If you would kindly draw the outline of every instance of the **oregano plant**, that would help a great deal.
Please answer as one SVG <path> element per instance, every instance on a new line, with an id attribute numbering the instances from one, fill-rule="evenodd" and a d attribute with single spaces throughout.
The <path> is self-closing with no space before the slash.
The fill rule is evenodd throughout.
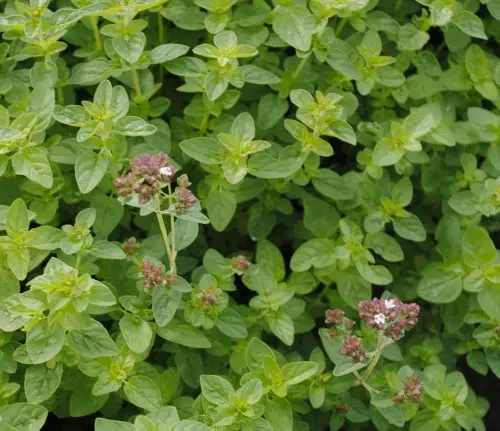
<path id="1" fill-rule="evenodd" d="M 498 429 L 495 406 L 500 368 L 500 222 L 500 63 L 497 54 L 500 37 L 500 0 L 143 0 L 139 1 L 5 0 L 0 8 L 0 405 L 0 431 L 90 430 L 101 431 L 334 431 L 338 430 L 479 431 Z"/>

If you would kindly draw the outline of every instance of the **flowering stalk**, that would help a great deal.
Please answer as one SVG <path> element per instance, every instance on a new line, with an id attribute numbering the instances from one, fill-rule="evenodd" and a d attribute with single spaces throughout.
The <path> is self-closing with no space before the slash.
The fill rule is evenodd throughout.
<path id="1" fill-rule="evenodd" d="M 360 383 L 363 384 L 368 378 L 375 368 L 380 359 L 382 351 L 386 344 L 384 341 L 382 333 L 379 333 L 378 336 L 376 349 L 373 357 L 366 371 L 362 377 Z"/>
<path id="2" fill-rule="evenodd" d="M 160 230 L 164 244 L 166 249 L 170 264 L 170 268 L 172 275 L 176 275 L 176 270 L 175 257 L 173 249 L 173 246 L 171 246 L 166 227 L 163 217 L 161 207 L 161 203 L 160 199 L 159 194 L 156 194 L 155 197 L 156 206 L 156 210 L 155 210 Z M 172 225 L 172 235 L 174 235 L 173 215 L 171 215 Z"/>

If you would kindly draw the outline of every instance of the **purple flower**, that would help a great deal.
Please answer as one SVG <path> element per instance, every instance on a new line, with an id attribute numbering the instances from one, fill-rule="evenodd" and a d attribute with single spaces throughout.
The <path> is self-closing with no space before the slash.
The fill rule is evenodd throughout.
<path id="1" fill-rule="evenodd" d="M 400 339 L 406 329 L 408 330 L 415 326 L 418 321 L 418 316 L 421 308 L 416 303 L 405 304 L 396 297 L 391 297 L 362 301 L 359 304 L 359 316 L 370 326 L 378 330 L 382 331 L 388 336 L 396 340 Z"/>
<path id="2" fill-rule="evenodd" d="M 125 253 L 126 254 L 130 256 L 135 255 L 140 249 L 140 245 L 137 241 L 136 238 L 132 237 L 127 240 L 122 244 L 122 248 Z"/>
<path id="3" fill-rule="evenodd" d="M 146 289 L 150 289 L 158 285 L 165 285 L 166 283 L 165 273 L 163 267 L 146 260 L 143 260 L 141 264 L 141 273 L 144 278 L 144 286 Z"/>
<path id="4" fill-rule="evenodd" d="M 327 323 L 334 324 L 341 324 L 344 317 L 344 311 L 343 311 L 339 309 L 330 309 L 325 312 L 326 321 Z"/>
<path id="5" fill-rule="evenodd" d="M 187 212 L 191 208 L 195 205 L 199 203 L 198 198 L 188 189 L 183 187 L 179 187 L 176 191 L 177 204 L 175 206 L 175 211 L 179 214 L 183 214 Z"/>
<path id="6" fill-rule="evenodd" d="M 150 185 L 154 184 L 158 181 L 167 182 L 171 182 L 176 173 L 176 169 L 171 162 L 169 156 L 164 153 L 157 153 L 155 154 L 145 154 L 135 157 L 132 161 L 132 172 L 138 176 L 143 178 Z"/>
<path id="7" fill-rule="evenodd" d="M 420 403 L 423 401 L 422 394 L 422 389 L 423 389 L 417 374 L 413 374 L 403 385 L 403 390 L 397 394 L 392 397 L 393 401 L 399 404 L 403 403 L 408 400 L 410 400 L 416 403 Z"/>
<path id="8" fill-rule="evenodd" d="M 352 358 L 354 362 L 364 362 L 366 358 L 365 355 L 365 351 L 362 345 L 361 341 L 357 336 L 351 335 L 346 335 L 344 338 L 342 348 L 341 346 L 340 355 L 347 356 Z"/>
<path id="9" fill-rule="evenodd" d="M 245 256 L 241 255 L 238 256 L 233 258 L 232 261 L 231 266 L 234 271 L 238 274 L 240 275 L 247 271 L 250 268 L 251 264 L 247 259 Z"/>
<path id="10" fill-rule="evenodd" d="M 129 173 L 124 176 L 117 178 L 113 181 L 114 186 L 116 187 L 118 196 L 122 196 L 123 197 L 128 196 L 133 194 L 137 181 L 137 177 L 133 173 Z"/>

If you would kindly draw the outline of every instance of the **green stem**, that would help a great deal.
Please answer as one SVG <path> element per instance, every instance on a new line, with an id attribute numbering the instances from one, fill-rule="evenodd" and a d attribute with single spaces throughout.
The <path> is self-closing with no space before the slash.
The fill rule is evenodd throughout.
<path id="1" fill-rule="evenodd" d="M 98 23 L 98 18 L 94 16 L 90 16 L 90 20 L 93 32 L 93 34 L 95 42 L 95 47 L 98 52 L 102 51 L 102 43 L 99 30 Z"/>
<path id="2" fill-rule="evenodd" d="M 159 44 L 161 45 L 165 43 L 165 36 L 164 23 L 163 18 L 159 10 L 157 13 L 157 22 L 158 28 Z M 163 84 L 163 75 L 164 77 L 163 69 L 163 65 L 159 64 L 158 78 L 161 84 L 162 82 Z"/>
<path id="3" fill-rule="evenodd" d="M 380 391 L 378 391 L 370 385 L 364 381 L 364 380 L 361 376 L 358 371 L 354 371 L 353 373 L 357 379 L 357 381 L 371 393 L 376 394 L 379 392 Z"/>
<path id="4" fill-rule="evenodd" d="M 64 105 L 64 98 L 63 87 L 59 85 L 60 86 L 56 86 L 56 91 L 58 103 L 60 105 Z"/>
<path id="5" fill-rule="evenodd" d="M 170 222 L 171 230 L 172 242 L 171 244 L 173 257 L 175 262 L 177 252 L 176 249 L 176 245 L 175 226 L 175 222 L 174 215 L 170 213 Z M 169 203 L 171 207 L 173 204 L 173 200 L 172 189 L 170 183 L 168 185 L 169 199 Z"/>
<path id="6" fill-rule="evenodd" d="M 373 357 L 371 362 L 363 376 L 361 380 L 361 383 L 365 382 L 368 378 L 375 368 L 380 359 L 383 347 L 382 341 L 382 336 L 379 334 L 377 345 L 374 357 Z"/>
<path id="7" fill-rule="evenodd" d="M 170 268 L 172 275 L 176 275 L 176 271 L 175 260 L 172 251 L 167 231 L 163 217 L 161 213 L 161 205 L 160 198 L 157 193 L 155 196 L 156 207 L 157 205 L 156 214 L 157 218 L 163 240 L 166 249 L 170 264 Z"/>
<path id="8" fill-rule="evenodd" d="M 141 102 L 143 97 L 143 96 L 137 71 L 134 67 L 131 67 L 131 71 L 133 80 L 134 87 L 137 97 Z"/>
<path id="9" fill-rule="evenodd" d="M 208 110 L 204 115 L 201 122 L 200 127 L 200 134 L 203 135 L 205 134 L 207 130 L 208 124 L 210 117 L 210 113 Z"/>
<path id="10" fill-rule="evenodd" d="M 79 267 L 81 263 L 81 255 L 82 254 L 78 253 L 76 259 L 75 268 L 78 272 L 79 271 Z"/>
<path id="11" fill-rule="evenodd" d="M 292 78 L 293 80 L 297 79 L 308 60 L 310 54 L 307 54 L 306 56 L 302 58 L 294 72 L 293 71 Z"/>
<path id="12" fill-rule="evenodd" d="M 395 10 L 398 11 L 400 9 L 403 3 L 403 0 L 398 0 L 396 1 Z"/>
<path id="13" fill-rule="evenodd" d="M 346 18 L 342 18 L 339 22 L 339 23 L 336 29 L 335 30 L 335 35 L 338 37 L 341 33 L 347 23 L 347 19 Z"/>

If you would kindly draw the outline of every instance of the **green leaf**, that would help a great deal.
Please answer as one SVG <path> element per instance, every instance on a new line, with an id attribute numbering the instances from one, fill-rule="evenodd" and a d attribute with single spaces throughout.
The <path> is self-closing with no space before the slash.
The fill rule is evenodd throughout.
<path id="1" fill-rule="evenodd" d="M 29 269 L 30 259 L 30 255 L 29 251 L 26 247 L 13 245 L 7 251 L 7 261 L 9 268 L 14 274 L 18 280 L 24 280 L 26 277 Z"/>
<path id="2" fill-rule="evenodd" d="M 0 424 L 0 430 L 5 431 L 40 431 L 44 425 L 47 417 L 48 412 L 46 408 L 35 404 L 23 403 L 19 403 L 15 404 L 11 404 L 6 406 L 0 407 L 0 417 L 2 420 Z"/>
<path id="3" fill-rule="evenodd" d="M 161 327 L 166 326 L 173 318 L 181 302 L 181 296 L 180 292 L 173 290 L 168 290 L 162 286 L 156 286 L 153 292 L 152 307 L 154 317 L 157 324 Z"/>
<path id="4" fill-rule="evenodd" d="M 273 23 L 273 29 L 278 36 L 291 46 L 302 51 L 308 51 L 311 44 L 311 39 L 314 28 L 312 24 L 312 16 L 306 8 L 297 6 L 283 8 L 281 6 L 274 16 Z"/>
<path id="5" fill-rule="evenodd" d="M 152 64 L 157 64 L 167 62 L 175 59 L 184 55 L 189 51 L 189 47 L 185 45 L 173 43 L 169 43 L 167 44 L 159 45 L 152 49 L 149 54 L 149 57 Z"/>
<path id="6" fill-rule="evenodd" d="M 53 184 L 53 173 L 47 156 L 43 149 L 36 147 L 32 147 L 16 152 L 11 160 L 13 168 L 16 174 L 24 176 L 32 181 L 41 185 L 46 188 L 51 188 Z"/>
<path id="7" fill-rule="evenodd" d="M 6 216 L 6 220 L 5 227 L 8 235 L 13 238 L 26 232 L 29 230 L 30 221 L 27 207 L 22 199 L 18 198 L 12 203 L 8 209 Z"/>
<path id="8" fill-rule="evenodd" d="M 27 353 L 34 364 L 40 364 L 48 361 L 55 357 L 61 350 L 66 340 L 66 331 L 60 326 L 49 326 L 46 319 L 44 319 L 39 322 L 27 333 L 26 340 Z"/>
<path id="9" fill-rule="evenodd" d="M 41 226 L 31 230 L 34 236 L 30 241 L 29 245 L 33 248 L 40 250 L 45 250 L 49 251 L 58 249 L 60 245 L 61 240 L 65 238 L 63 231 L 54 227 L 50 226 Z"/>
<path id="10" fill-rule="evenodd" d="M 334 257 L 333 255 L 335 244 L 332 240 L 326 239 L 313 239 L 306 242 L 299 247 L 292 256 L 290 263 L 290 266 L 293 271 L 300 272 L 306 271 L 313 266 L 317 268 L 326 267 L 334 263 Z"/>
<path id="11" fill-rule="evenodd" d="M 140 136 L 148 136 L 154 134 L 157 130 L 156 126 L 149 123 L 139 117 L 131 116 L 127 116 L 119 119 L 116 123 L 114 128 L 117 133 L 127 136 L 137 137 Z"/>
<path id="12" fill-rule="evenodd" d="M 68 343 L 76 352 L 86 358 L 95 358 L 112 356 L 117 354 L 118 352 L 116 345 L 109 335 L 105 327 L 99 322 L 93 319 L 89 319 L 85 327 L 69 331 L 68 336 L 67 334 Z"/>
<path id="13" fill-rule="evenodd" d="M 478 302 L 481 308 L 487 313 L 489 317 L 496 320 L 500 318 L 500 285 L 489 285 L 480 291 L 477 296 Z"/>
<path id="14" fill-rule="evenodd" d="M 200 378 L 201 389 L 204 397 L 210 402 L 218 405 L 223 404 L 227 404 L 229 401 L 231 396 L 234 392 L 232 385 L 225 379 L 219 376 L 215 375 L 202 375 Z"/>
<path id="15" fill-rule="evenodd" d="M 146 37 L 143 32 L 139 32 L 131 35 L 123 35 L 116 37 L 112 38 L 113 47 L 119 55 L 129 63 L 136 63 L 141 55 L 145 47 L 146 43 Z"/>
<path id="16" fill-rule="evenodd" d="M 346 270 L 339 273 L 339 275 L 336 280 L 338 291 L 342 299 L 350 306 L 356 310 L 360 301 L 370 299 L 372 295 L 372 290 L 370 282 L 366 280 L 357 273 L 357 271 L 350 270 Z"/>
<path id="17" fill-rule="evenodd" d="M 189 221 L 182 219 L 177 219 L 175 222 L 175 247 L 178 252 L 188 247 L 195 241 L 198 236 L 199 232 L 199 224 Z M 171 231 L 169 234 L 169 239 L 173 242 L 173 237 Z"/>
<path id="18" fill-rule="evenodd" d="M 136 376 L 131 377 L 124 385 L 124 391 L 129 401 L 139 407 L 150 411 L 154 411 L 161 407 L 162 402 L 160 390 L 156 384 L 151 378 L 144 376 Z"/>
<path id="19" fill-rule="evenodd" d="M 231 338 L 242 339 L 247 337 L 248 333 L 245 323 L 243 319 L 238 312 L 230 308 L 226 308 L 222 313 L 220 313 L 216 321 L 216 327 L 223 333 Z"/>
<path id="20" fill-rule="evenodd" d="M 342 376 L 353 373 L 354 372 L 366 367 L 368 365 L 364 363 L 356 363 L 352 361 L 352 359 L 343 357 L 345 358 L 335 366 L 333 373 L 334 376 Z"/>
<path id="21" fill-rule="evenodd" d="M 464 233 L 462 241 L 462 253 L 464 262 L 469 266 L 473 268 L 479 267 L 493 262 L 497 258 L 498 254 L 494 244 L 487 232 L 483 229 L 477 226 L 469 226 Z"/>
<path id="22" fill-rule="evenodd" d="M 40 403 L 50 398 L 55 392 L 60 385 L 63 372 L 63 367 L 61 363 L 59 363 L 53 368 L 48 368 L 46 364 L 36 365 L 30 366 L 26 371 L 24 382 L 24 388 L 28 402 L 36 404 Z"/>
<path id="23" fill-rule="evenodd" d="M 86 194 L 92 191 L 101 181 L 106 173 L 110 161 L 104 152 L 96 153 L 90 150 L 88 150 L 81 153 L 76 160 L 75 169 L 75 175 L 78 187 L 81 193 Z"/>
<path id="24" fill-rule="evenodd" d="M 275 313 L 270 317 L 268 319 L 269 326 L 272 332 L 284 343 L 289 346 L 293 344 L 295 328 L 292 318 L 287 314 L 281 310 Z"/>
<path id="25" fill-rule="evenodd" d="M 95 431 L 136 431 L 136 428 L 132 424 L 125 422 L 101 418 L 97 418 L 95 422 Z"/>
<path id="26" fill-rule="evenodd" d="M 209 427 L 202 423 L 192 420 L 183 420 L 173 427 L 172 431 L 212 431 Z"/>
<path id="27" fill-rule="evenodd" d="M 446 268 L 445 266 L 439 264 L 428 267 L 424 270 L 422 279 L 418 285 L 418 293 L 420 297 L 432 303 L 450 303 L 456 300 L 462 292 L 463 285 L 462 274 Z"/>
<path id="28" fill-rule="evenodd" d="M 185 154 L 201 163 L 208 164 L 218 164 L 222 162 L 224 150 L 222 146 L 217 140 L 210 138 L 193 138 L 182 141 L 179 145 L 180 147 Z"/>
<path id="29" fill-rule="evenodd" d="M 396 233 L 400 237 L 408 240 L 417 242 L 421 242 L 425 241 L 427 235 L 424 227 L 421 222 L 419 218 L 413 214 L 411 214 L 407 217 L 399 217 L 393 219 L 393 226 Z"/>
<path id="30" fill-rule="evenodd" d="M 271 425 L 275 431 L 289 431 L 293 429 L 293 413 L 292 408 L 290 404 L 287 399 L 281 398 L 274 398 L 267 402 L 264 415 L 266 419 Z"/>
<path id="31" fill-rule="evenodd" d="M 108 394 L 99 396 L 92 394 L 92 385 L 80 385 L 77 389 L 72 392 L 69 402 L 69 414 L 73 417 L 83 417 L 95 413 L 105 405 L 108 399 Z"/>
<path id="32" fill-rule="evenodd" d="M 153 331 L 148 323 L 135 316 L 128 315 L 121 318 L 119 325 L 121 331 L 127 345 L 134 353 L 143 353 L 150 347 L 153 336 Z"/>
<path id="33" fill-rule="evenodd" d="M 90 253 L 99 258 L 106 259 L 118 260 L 125 259 L 126 255 L 121 248 L 117 245 L 107 241 L 103 240 L 98 240 L 93 243 L 90 249 Z"/>
<path id="34" fill-rule="evenodd" d="M 157 333 L 163 338 L 173 343 L 182 345 L 188 347 L 200 349 L 207 349 L 211 347 L 211 344 L 207 337 L 198 329 L 187 323 L 175 317 L 167 326 L 158 328 Z"/>
<path id="35" fill-rule="evenodd" d="M 500 378 L 500 351 L 496 348 L 490 348 L 486 349 L 486 357 L 488 365 L 497 378 Z"/>
<path id="36" fill-rule="evenodd" d="M 276 84 L 280 83 L 281 79 L 274 74 L 266 70 L 254 65 L 246 65 L 239 68 L 240 73 L 241 71 L 244 81 L 253 84 L 267 85 Z"/>
<path id="37" fill-rule="evenodd" d="M 301 362 L 294 362 L 286 364 L 282 367 L 282 370 L 285 382 L 289 385 L 295 385 L 300 383 L 306 380 L 315 375 L 318 369 L 318 365 L 314 362 L 310 361 L 303 361 Z"/>
<path id="38" fill-rule="evenodd" d="M 226 228 L 236 212 L 237 203 L 235 194 L 225 189 L 212 188 L 209 193 L 206 202 L 206 207 L 209 218 L 214 229 L 220 232 Z"/>
<path id="39" fill-rule="evenodd" d="M 371 283 L 378 285 L 386 285 L 392 283 L 393 278 L 389 270 L 383 266 L 379 265 L 373 265 L 358 263 L 356 267 L 358 271 L 363 278 Z"/>
<path id="40" fill-rule="evenodd" d="M 459 12 L 454 14 L 452 18 L 452 22 L 462 31 L 468 35 L 474 37 L 482 39 L 487 39 L 484 29 L 482 20 L 477 16 L 471 12 L 467 10 L 462 10 Z"/>

